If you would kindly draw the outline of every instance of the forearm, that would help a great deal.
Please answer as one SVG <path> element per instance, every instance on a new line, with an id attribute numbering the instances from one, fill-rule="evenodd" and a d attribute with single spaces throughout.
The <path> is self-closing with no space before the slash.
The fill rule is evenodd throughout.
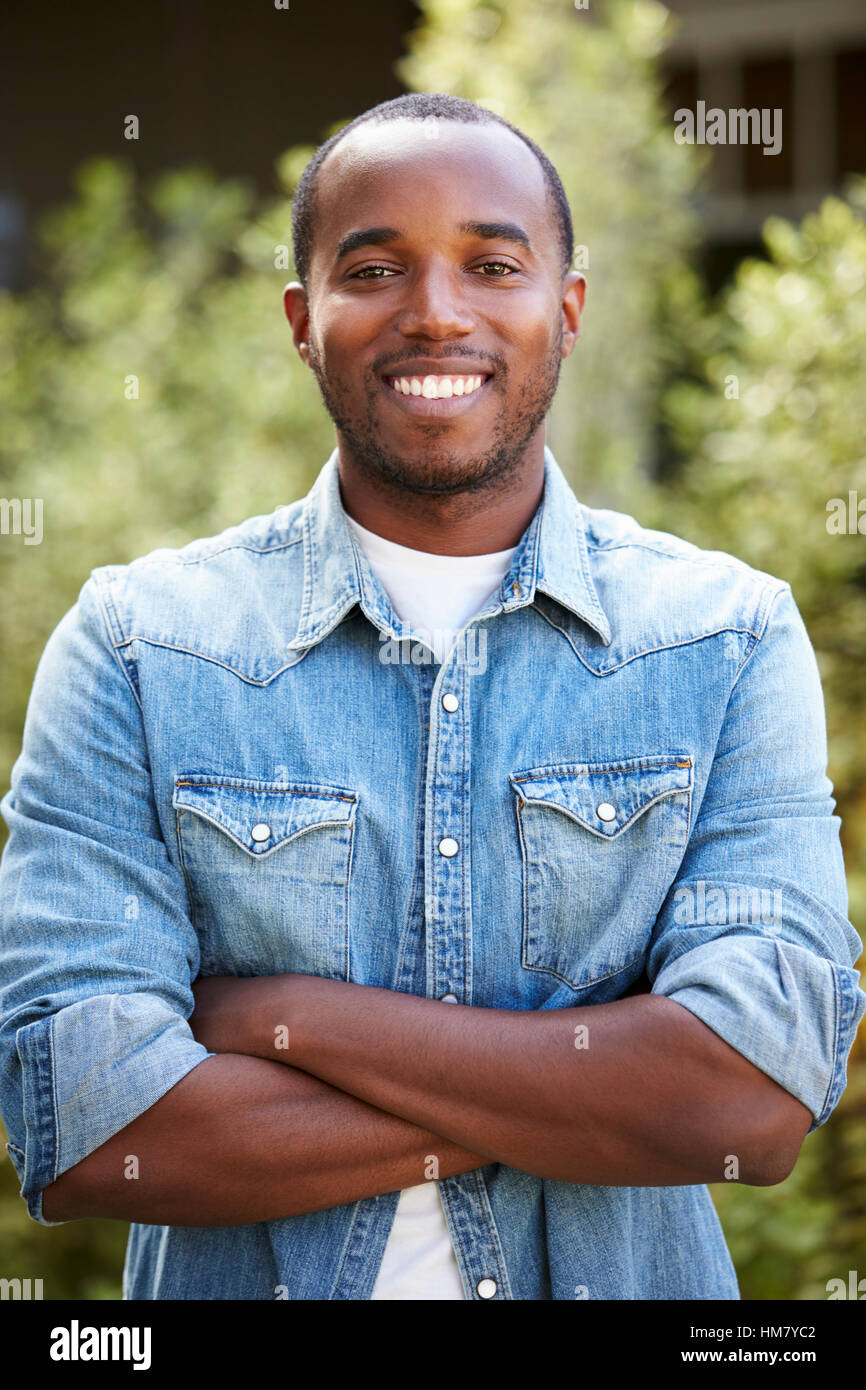
<path id="1" fill-rule="evenodd" d="M 230 983 L 229 1027 L 242 1030 L 242 1050 L 280 1057 L 368 1102 L 523 1171 L 565 1181 L 611 1185 L 673 1185 L 720 1181 L 730 1174 L 730 1156 L 736 1156 L 740 1181 L 759 1184 L 779 1181 L 796 1155 L 790 1140 L 792 1110 L 798 1110 L 804 1136 L 811 1118 L 807 1110 L 685 1009 L 663 996 L 646 995 L 583 1008 L 530 1012 L 465 1007 L 338 981 L 290 975 Z M 283 1054 L 273 1051 L 274 1026 L 290 1021 L 290 1046 Z"/>
<path id="2" fill-rule="evenodd" d="M 483 1165 L 489 1160 L 301 1072 L 273 1061 L 228 1053 L 204 1060 L 138 1118 L 44 1190 L 43 1213 L 49 1221 L 99 1216 L 150 1224 L 202 1226 L 238 1225 L 307 1213 L 412 1186 L 428 1179 L 431 1155 L 439 1162 L 435 1176 L 446 1178 Z"/>

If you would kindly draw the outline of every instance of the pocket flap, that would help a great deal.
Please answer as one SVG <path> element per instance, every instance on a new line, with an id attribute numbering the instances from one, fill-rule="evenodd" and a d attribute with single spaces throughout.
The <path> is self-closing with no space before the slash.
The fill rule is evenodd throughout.
<path id="1" fill-rule="evenodd" d="M 595 764 L 561 764 L 524 770 L 510 775 L 511 784 L 523 804 L 542 804 L 563 812 L 600 837 L 611 839 L 624 830 L 649 807 L 663 798 L 679 793 L 691 792 L 693 767 L 692 759 L 686 754 L 659 755 Z"/>
<path id="2" fill-rule="evenodd" d="M 354 793 L 344 788 L 310 783 L 293 783 L 247 779 L 209 774 L 192 774 L 177 778 L 173 799 L 173 806 L 180 812 L 190 811 L 219 828 L 244 850 L 258 858 L 266 855 L 300 834 L 317 827 L 346 824 L 353 820 L 357 799 Z"/>

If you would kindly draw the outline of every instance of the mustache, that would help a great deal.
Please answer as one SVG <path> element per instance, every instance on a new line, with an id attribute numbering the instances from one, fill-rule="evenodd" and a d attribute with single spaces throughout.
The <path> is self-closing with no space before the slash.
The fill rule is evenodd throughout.
<path id="1" fill-rule="evenodd" d="M 430 362 L 440 359 L 446 361 L 462 358 L 471 360 L 474 366 L 481 364 L 483 370 L 504 375 L 507 371 L 507 363 L 500 354 L 482 353 L 468 346 L 455 346 L 435 352 L 420 346 L 415 350 L 396 356 L 392 353 L 378 355 L 370 365 L 369 370 L 376 378 L 387 365 L 392 368 L 409 364 L 420 359 Z"/>

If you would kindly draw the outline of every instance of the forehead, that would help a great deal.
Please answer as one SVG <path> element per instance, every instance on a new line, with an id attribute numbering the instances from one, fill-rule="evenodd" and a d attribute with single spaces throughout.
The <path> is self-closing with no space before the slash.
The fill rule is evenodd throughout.
<path id="1" fill-rule="evenodd" d="M 364 225 L 391 225 L 408 236 L 435 237 L 464 222 L 514 221 L 524 227 L 537 254 L 557 253 L 557 234 L 543 170 L 533 152 L 511 130 L 494 123 L 467 123 L 432 119 L 371 122 L 357 127 L 336 146 L 320 168 L 316 188 L 315 252 L 330 256 L 347 230 Z"/>

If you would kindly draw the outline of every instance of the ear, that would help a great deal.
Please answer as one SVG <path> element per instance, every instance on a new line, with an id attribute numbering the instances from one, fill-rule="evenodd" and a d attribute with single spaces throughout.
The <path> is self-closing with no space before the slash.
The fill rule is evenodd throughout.
<path id="1" fill-rule="evenodd" d="M 307 295 L 303 286 L 297 282 L 291 282 L 285 288 L 283 294 L 283 303 L 285 312 L 292 329 L 294 344 L 303 362 L 309 366 L 309 316 Z"/>
<path id="2" fill-rule="evenodd" d="M 563 284 L 562 311 L 562 358 L 570 355 L 579 336 L 581 316 L 585 299 L 586 283 L 584 275 L 578 271 L 572 271 L 565 276 Z"/>

